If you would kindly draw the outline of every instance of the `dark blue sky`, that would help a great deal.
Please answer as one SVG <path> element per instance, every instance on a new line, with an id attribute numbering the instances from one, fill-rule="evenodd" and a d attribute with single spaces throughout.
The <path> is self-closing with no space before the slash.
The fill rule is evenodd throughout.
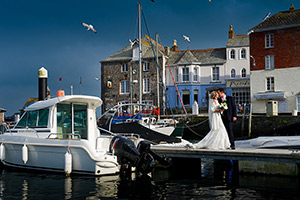
<path id="1" fill-rule="evenodd" d="M 54 97 L 59 87 L 59 78 L 62 78 L 62 88 L 70 95 L 70 85 L 74 86 L 74 94 L 79 94 L 79 87 L 80 77 L 82 77 L 82 94 L 100 96 L 100 82 L 93 79 L 100 74 L 100 61 L 120 50 L 129 44 L 128 39 L 137 37 L 136 19 L 137 15 L 137 0 L 87 0 L 83 1 L 73 0 L 1 0 L 0 13 L 0 93 L 0 107 L 7 109 L 6 115 L 11 115 L 19 110 L 29 98 L 38 96 L 38 69 L 44 66 L 48 71 L 48 85 Z M 300 8 L 300 0 L 212 0 L 211 4 L 208 0 L 155 0 L 155 4 L 149 0 L 141 0 L 142 6 L 152 39 L 157 31 L 164 46 L 171 46 L 173 39 L 177 39 L 180 50 L 213 48 L 226 46 L 228 35 L 229 25 L 232 24 L 236 34 L 246 34 L 249 29 L 260 23 L 266 14 L 270 11 L 274 14 L 279 11 L 288 10 L 292 2 L 296 10 Z M 81 22 L 93 24 L 98 33 L 89 32 L 82 26 Z M 189 36 L 192 42 L 188 43 L 182 39 L 182 34 Z M 147 34 L 146 29 L 143 29 L 143 34 Z"/>

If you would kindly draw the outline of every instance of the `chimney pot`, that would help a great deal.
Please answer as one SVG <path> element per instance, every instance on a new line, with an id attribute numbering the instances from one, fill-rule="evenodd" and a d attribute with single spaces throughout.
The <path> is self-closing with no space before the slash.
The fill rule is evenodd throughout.
<path id="1" fill-rule="evenodd" d="M 289 9 L 290 12 L 292 12 L 296 9 L 295 8 L 293 5 L 292 3 Z"/>
<path id="2" fill-rule="evenodd" d="M 173 45 L 171 50 L 174 51 L 178 51 L 177 40 L 173 40 Z"/>

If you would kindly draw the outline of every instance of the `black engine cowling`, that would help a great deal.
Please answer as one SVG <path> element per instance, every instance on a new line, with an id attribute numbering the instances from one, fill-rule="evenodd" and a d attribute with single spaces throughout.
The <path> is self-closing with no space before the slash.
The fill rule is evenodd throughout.
<path id="1" fill-rule="evenodd" d="M 117 157 L 118 162 L 121 166 L 121 172 L 122 174 L 122 170 L 131 170 L 131 167 L 136 167 L 136 171 L 139 173 L 144 174 L 151 172 L 152 168 L 155 163 L 155 159 L 159 162 L 165 162 L 165 159 L 164 159 L 159 155 L 151 151 L 150 147 L 150 143 L 149 143 L 145 141 L 141 141 L 136 148 L 134 142 L 127 138 L 119 135 L 116 135 L 112 140 L 110 144 L 110 152 L 115 154 Z"/>

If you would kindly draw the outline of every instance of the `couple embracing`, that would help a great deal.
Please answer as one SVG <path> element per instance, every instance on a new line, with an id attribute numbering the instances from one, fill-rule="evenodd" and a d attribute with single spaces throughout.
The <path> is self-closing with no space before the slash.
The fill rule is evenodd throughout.
<path id="1" fill-rule="evenodd" d="M 221 88 L 217 91 L 213 91 L 210 95 L 208 111 L 209 115 L 209 122 L 211 130 L 200 142 L 194 144 L 194 148 L 220 149 L 235 149 L 233 129 L 232 128 L 233 122 L 237 120 L 237 116 L 235 103 L 233 97 L 229 96 L 226 96 L 225 89 Z"/>

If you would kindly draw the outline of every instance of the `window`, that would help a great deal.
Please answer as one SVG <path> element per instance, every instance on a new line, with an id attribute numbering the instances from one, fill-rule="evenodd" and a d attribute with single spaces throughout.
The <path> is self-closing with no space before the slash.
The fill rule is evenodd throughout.
<path id="1" fill-rule="evenodd" d="M 265 47 L 268 48 L 273 48 L 274 46 L 274 34 L 266 34 L 265 37 Z"/>
<path id="2" fill-rule="evenodd" d="M 30 111 L 26 112 L 22 118 L 19 122 L 17 126 L 19 128 L 25 128 L 26 126 L 31 127 L 47 127 L 48 123 L 48 121 L 49 109 L 47 108 L 45 109 L 33 111 Z"/>
<path id="3" fill-rule="evenodd" d="M 246 69 L 244 67 L 241 72 L 241 75 L 244 79 L 246 76 Z"/>
<path id="4" fill-rule="evenodd" d="M 243 106 L 245 104 L 250 104 L 250 88 L 233 88 L 232 91 L 232 96 L 233 96 L 235 100 L 235 104 L 237 105 L 241 104 Z"/>
<path id="5" fill-rule="evenodd" d="M 297 96 L 297 109 L 299 113 L 300 111 L 300 96 Z"/>
<path id="6" fill-rule="evenodd" d="M 149 62 L 145 62 L 144 64 L 143 62 L 143 71 L 148 72 L 149 70 L 150 63 Z"/>
<path id="7" fill-rule="evenodd" d="M 198 69 L 196 66 L 194 69 L 193 81 L 196 82 L 198 81 Z"/>
<path id="8" fill-rule="evenodd" d="M 235 69 L 232 69 L 231 72 L 231 78 L 235 78 L 236 77 L 236 73 Z"/>
<path id="9" fill-rule="evenodd" d="M 175 69 L 175 81 L 178 82 L 179 82 L 179 74 L 177 66 Z"/>
<path id="10" fill-rule="evenodd" d="M 121 72 L 128 72 L 128 67 L 127 63 L 123 63 L 121 68 Z"/>
<path id="11" fill-rule="evenodd" d="M 76 139 L 80 138 L 83 139 L 87 139 L 87 105 L 71 104 L 57 104 L 57 130 L 58 134 L 58 138 L 62 139 L 63 138 L 68 138 L 67 134 L 71 133 L 75 134 L 71 137 Z"/>
<path id="12" fill-rule="evenodd" d="M 267 84 L 267 91 L 274 91 L 274 77 L 268 77 L 266 78 Z"/>
<path id="13" fill-rule="evenodd" d="M 274 69 L 274 55 L 268 55 L 266 56 L 265 57 L 265 68 L 266 70 L 270 70 Z"/>
<path id="14" fill-rule="evenodd" d="M 72 133 L 72 105 L 70 104 L 57 104 L 57 132 L 61 134 L 64 133 Z M 59 138 L 67 138 L 67 135 L 59 135 Z"/>
<path id="15" fill-rule="evenodd" d="M 198 104 L 198 90 L 196 90 L 198 89 L 194 90 L 194 102 L 195 100 Z"/>
<path id="16" fill-rule="evenodd" d="M 246 51 L 247 50 L 243 49 L 241 51 L 241 59 L 246 59 Z"/>
<path id="17" fill-rule="evenodd" d="M 182 98 L 183 104 L 189 106 L 190 104 L 190 91 L 188 90 L 183 90 L 182 93 Z"/>
<path id="18" fill-rule="evenodd" d="M 183 70 L 183 81 L 189 81 L 189 68 L 185 67 L 181 70 Z"/>
<path id="19" fill-rule="evenodd" d="M 120 85 L 120 94 L 129 94 L 129 81 L 127 80 L 121 80 Z"/>
<path id="20" fill-rule="evenodd" d="M 81 139 L 87 139 L 87 105 L 78 105 L 74 104 L 73 106 L 74 112 L 73 121 L 74 119 L 74 131 L 75 137 L 78 135 L 80 135 Z"/>
<path id="21" fill-rule="evenodd" d="M 175 90 L 176 94 L 176 106 L 180 105 L 179 104 L 179 98 L 177 90 L 176 92 Z"/>
<path id="22" fill-rule="evenodd" d="M 213 81 L 219 81 L 219 75 L 220 77 L 219 71 L 219 67 L 213 67 L 212 71 L 213 69 L 213 74 L 212 75 Z"/>
<path id="23" fill-rule="evenodd" d="M 150 93 L 150 79 L 148 78 L 144 78 L 143 81 L 143 93 Z"/>
<path id="24" fill-rule="evenodd" d="M 230 59 L 235 59 L 235 50 L 234 49 L 230 51 Z"/>

